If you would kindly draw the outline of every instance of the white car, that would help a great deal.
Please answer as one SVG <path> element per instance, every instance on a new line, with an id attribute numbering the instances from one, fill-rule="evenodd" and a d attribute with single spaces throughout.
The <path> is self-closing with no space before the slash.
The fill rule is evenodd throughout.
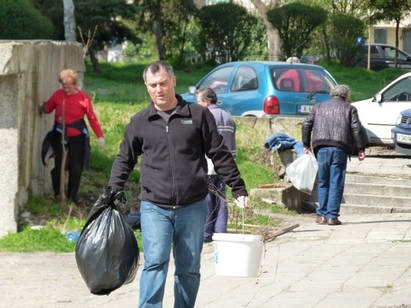
<path id="1" fill-rule="evenodd" d="M 400 115 L 401 111 L 411 108 L 411 73 L 406 73 L 396 79 L 380 91 L 372 98 L 365 100 L 352 103 L 352 105 L 356 107 L 361 121 L 366 133 L 366 142 L 368 146 L 381 146 L 394 147 L 394 143 L 391 137 L 391 130 L 396 124 L 397 119 Z"/>

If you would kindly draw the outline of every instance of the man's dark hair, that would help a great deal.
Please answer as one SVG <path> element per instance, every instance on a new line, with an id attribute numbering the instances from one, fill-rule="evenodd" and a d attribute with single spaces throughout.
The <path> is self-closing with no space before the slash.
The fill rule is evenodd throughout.
<path id="1" fill-rule="evenodd" d="M 150 70 L 151 73 L 154 74 L 158 73 L 161 69 L 162 68 L 165 70 L 170 77 L 174 77 L 174 72 L 172 67 L 169 63 L 165 61 L 160 60 L 158 61 L 153 62 L 146 66 L 143 72 L 143 78 L 145 83 L 146 81 L 146 75 L 149 70 Z"/>
<path id="2" fill-rule="evenodd" d="M 201 99 L 204 99 L 210 102 L 210 104 L 216 104 L 217 102 L 217 96 L 213 89 L 212 89 L 208 87 L 206 88 L 202 88 L 197 90 L 195 94 L 197 94 L 195 95 Z"/>

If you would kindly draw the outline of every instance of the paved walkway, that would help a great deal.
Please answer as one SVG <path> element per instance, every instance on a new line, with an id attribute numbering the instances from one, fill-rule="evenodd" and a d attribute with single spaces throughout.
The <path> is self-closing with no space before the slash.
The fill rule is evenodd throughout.
<path id="1" fill-rule="evenodd" d="M 311 218 L 296 218 L 300 226 L 292 231 L 277 237 L 275 241 L 266 243 L 260 276 L 256 278 L 247 278 L 215 276 L 214 244 L 205 244 L 202 259 L 202 272 L 201 285 L 196 307 L 251 307 L 322 308 L 411 307 L 411 213 L 405 214 L 355 215 L 342 215 L 343 226 L 316 225 Z M 67 254 L 40 253 L 30 254 L 0 253 L 0 307 L 14 308 L 35 307 L 55 308 L 62 307 L 90 308 L 95 307 L 137 307 L 140 269 L 136 280 L 107 296 L 97 296 L 90 294 L 77 269 L 73 253 Z M 172 274 L 174 269 L 171 264 L 166 290 L 164 307 L 173 307 Z"/>
<path id="2" fill-rule="evenodd" d="M 392 150 L 384 150 L 366 149 L 366 159 L 360 162 L 356 156 L 352 156 L 347 166 L 347 172 L 365 173 L 374 174 L 389 175 L 393 177 L 400 177 L 411 178 L 411 158 L 404 155 L 399 154 Z"/>
<path id="3" fill-rule="evenodd" d="M 205 244 L 202 259 L 202 273 L 201 284 L 196 307 L 212 308 L 231 307 L 269 308 L 274 307 L 297 308 L 407 308 L 411 308 L 411 213 L 397 214 L 344 215 L 343 210 L 341 218 L 343 226 L 316 225 L 310 217 L 296 217 L 295 222 L 301 226 L 278 237 L 274 241 L 266 243 L 260 275 L 256 278 L 246 278 L 215 276 L 214 244 Z M 37 307 L 51 308 L 68 307 L 80 308 L 137 307 L 140 269 L 134 282 L 122 287 L 108 296 L 97 296 L 90 294 L 77 269 L 74 254 L 37 253 L 33 254 L 0 253 L 0 307 L 14 308 Z M 363 163 L 353 158 L 348 167 L 349 172 L 379 173 L 391 176 L 406 177 L 411 176 L 411 168 L 407 168 L 408 158 L 389 158 L 373 157 L 369 155 Z M 164 303 L 164 308 L 173 307 L 173 288 L 172 275 L 174 268 L 171 264 L 169 272 Z M 241 254 L 235 258 L 243 258 Z"/>

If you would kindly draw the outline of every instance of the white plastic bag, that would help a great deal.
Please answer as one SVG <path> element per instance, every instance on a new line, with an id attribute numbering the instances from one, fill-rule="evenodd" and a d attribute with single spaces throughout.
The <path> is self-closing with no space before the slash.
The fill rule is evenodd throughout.
<path id="1" fill-rule="evenodd" d="M 287 175 L 294 187 L 303 192 L 309 194 L 311 194 L 316 179 L 316 175 L 318 170 L 318 163 L 313 153 L 310 152 L 301 156 L 291 163 L 286 169 Z"/>

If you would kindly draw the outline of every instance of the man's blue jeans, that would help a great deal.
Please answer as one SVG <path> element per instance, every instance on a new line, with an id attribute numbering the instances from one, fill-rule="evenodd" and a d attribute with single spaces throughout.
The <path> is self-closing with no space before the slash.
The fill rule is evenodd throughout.
<path id="1" fill-rule="evenodd" d="M 140 308 L 162 307 L 164 292 L 170 257 L 171 247 L 173 248 L 173 255 L 175 262 L 174 284 L 175 308 L 183 308 L 194 307 L 200 283 L 200 265 L 203 242 L 203 235 L 207 212 L 206 201 L 201 201 L 179 209 L 165 209 L 146 201 L 142 201 L 140 208 L 142 237 L 145 261 L 140 280 L 140 291 L 139 304 Z"/>
<path id="2" fill-rule="evenodd" d="M 346 152 L 340 148 L 336 147 L 323 147 L 317 152 L 318 170 L 318 196 L 319 206 L 316 211 L 318 215 L 325 217 L 328 219 L 338 217 L 339 215 L 342 198 L 344 190 L 347 161 L 348 156 Z"/>

